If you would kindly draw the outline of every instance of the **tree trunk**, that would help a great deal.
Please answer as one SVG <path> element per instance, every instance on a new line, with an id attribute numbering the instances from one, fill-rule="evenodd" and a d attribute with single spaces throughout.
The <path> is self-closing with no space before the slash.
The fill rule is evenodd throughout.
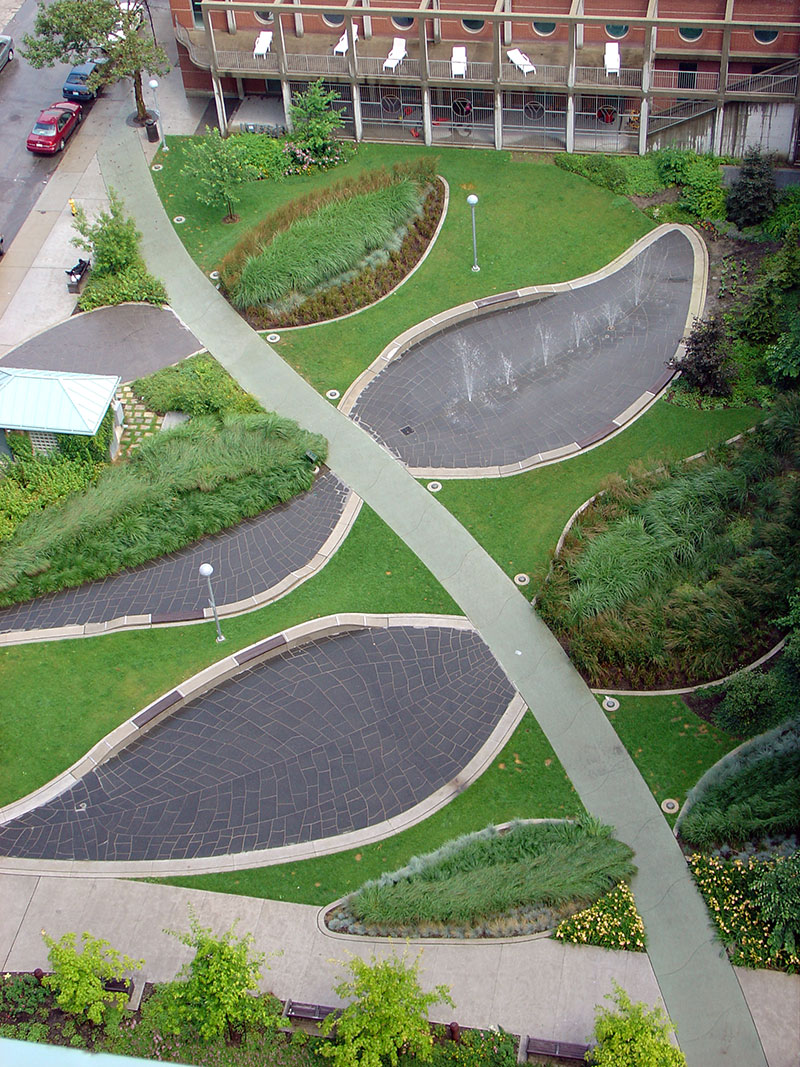
<path id="1" fill-rule="evenodd" d="M 139 122 L 144 123 L 147 117 L 147 111 L 143 97 L 142 78 L 141 71 L 137 71 L 133 77 L 134 92 L 137 111 L 137 118 Z"/>

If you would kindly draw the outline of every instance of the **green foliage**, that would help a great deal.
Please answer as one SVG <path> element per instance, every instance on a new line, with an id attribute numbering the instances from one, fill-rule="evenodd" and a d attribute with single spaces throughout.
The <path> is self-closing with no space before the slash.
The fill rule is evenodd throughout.
<path id="1" fill-rule="evenodd" d="M 571 153 L 559 153 L 555 158 L 554 162 L 558 167 L 586 178 L 594 184 L 620 194 L 625 194 L 628 190 L 628 180 L 625 168 L 620 158 L 601 154 L 584 155 Z"/>
<path id="2" fill-rule="evenodd" d="M 34 1015 L 39 1007 L 48 998 L 48 991 L 33 974 L 24 973 L 19 975 L 4 974 L 0 976 L 0 1013 L 7 1012 L 12 1015 Z"/>
<path id="3" fill-rule="evenodd" d="M 110 444 L 113 433 L 114 419 L 113 409 L 109 407 L 104 416 L 98 429 L 94 435 L 90 436 L 74 434 L 56 434 L 59 450 L 64 455 L 71 459 L 86 462 L 102 463 L 108 461 Z"/>
<path id="4" fill-rule="evenodd" d="M 598 1067 L 685 1067 L 687 1061 L 681 1051 L 672 1045 L 669 1037 L 674 1028 L 660 1007 L 651 1009 L 643 1002 L 633 1003 L 627 993 L 614 981 L 614 993 L 605 995 L 614 1005 L 614 1009 L 598 1006 L 596 1011 L 595 1034 L 597 1045 L 592 1051 L 592 1063 Z"/>
<path id="5" fill-rule="evenodd" d="M 38 455 L 9 464 L 0 463 L 0 541 L 7 541 L 28 516 L 40 512 L 70 495 L 86 488 L 94 482 L 100 470 L 98 463 L 89 459 L 75 460 L 61 454 L 55 453 L 51 455 Z"/>
<path id="6" fill-rule="evenodd" d="M 427 993 L 422 990 L 419 981 L 419 956 L 411 964 L 405 952 L 402 957 L 393 955 L 381 960 L 372 958 L 370 962 L 354 957 L 343 965 L 351 976 L 334 986 L 338 998 L 351 1001 L 338 1018 L 330 1015 L 322 1025 L 322 1033 L 329 1034 L 335 1030 L 335 1041 L 320 1048 L 320 1055 L 333 1061 L 335 1067 L 383 1067 L 387 1063 L 397 1067 L 399 1053 L 406 1050 L 423 1062 L 431 1060 L 433 1039 L 427 1019 L 428 1007 L 438 1003 L 453 1005 L 448 988 L 442 985 Z"/>
<path id="7" fill-rule="evenodd" d="M 672 144 L 653 153 L 660 179 L 665 186 L 684 186 L 689 184 L 689 166 L 698 159 L 697 154 L 693 149 L 680 148 Z"/>
<path id="8" fill-rule="evenodd" d="M 763 229 L 767 235 L 776 240 L 784 238 L 787 233 L 792 226 L 800 226 L 800 186 L 794 185 L 783 190 L 779 193 L 777 205 L 770 216 L 764 222 Z"/>
<path id="9" fill-rule="evenodd" d="M 260 971 L 266 960 L 265 954 L 252 952 L 253 936 L 249 934 L 239 938 L 235 936 L 235 925 L 216 938 L 211 928 L 202 928 L 190 907 L 188 933 L 168 931 L 187 947 L 194 949 L 195 955 L 182 969 L 176 981 L 169 984 L 163 991 L 163 1011 L 162 1024 L 167 1031 L 175 1034 L 195 1033 L 205 1042 L 213 1041 L 226 1033 L 230 1037 L 235 1033 L 240 1034 L 249 1028 L 269 1029 L 276 1026 L 280 1015 L 278 1001 L 259 992 Z"/>
<path id="10" fill-rule="evenodd" d="M 91 273 L 78 301 L 78 306 L 81 311 L 89 311 L 102 306 L 111 306 L 129 302 L 144 302 L 160 306 L 166 303 L 168 298 L 164 284 L 148 272 L 143 262 L 140 260 L 118 274 L 109 274 L 96 277 Z"/>
<path id="11" fill-rule="evenodd" d="M 727 196 L 727 217 L 740 229 L 761 224 L 774 210 L 777 199 L 777 192 L 773 168 L 770 160 L 762 155 L 758 148 L 752 147 L 747 149 L 740 168 L 739 174 Z"/>
<path id="12" fill-rule="evenodd" d="M 433 853 L 413 858 L 406 867 L 367 883 L 346 902 L 351 912 L 358 920 L 369 923 L 414 924 L 429 922 L 467 923 L 496 916 L 524 906 L 560 906 L 576 901 L 589 903 L 634 872 L 631 849 L 611 837 L 611 830 L 586 819 L 573 823 L 532 824 L 518 823 L 501 835 L 492 827 L 449 843 Z"/>
<path id="13" fill-rule="evenodd" d="M 622 157 L 620 161 L 623 165 L 626 175 L 626 195 L 653 196 L 661 191 L 665 184 L 660 175 L 655 153 L 649 152 L 642 156 Z"/>
<path id="14" fill-rule="evenodd" d="M 68 931 L 58 942 L 43 932 L 42 936 L 49 949 L 48 957 L 53 973 L 44 977 L 43 982 L 55 994 L 58 1005 L 66 1012 L 87 1020 L 99 1026 L 104 1024 L 123 1008 L 128 998 L 127 992 L 108 992 L 104 987 L 104 982 L 123 979 L 127 971 L 141 969 L 145 962 L 122 955 L 105 940 L 96 938 L 86 931 L 81 936 L 82 946 L 79 952 L 76 946 L 76 934 Z"/>
<path id="15" fill-rule="evenodd" d="M 263 410 L 253 396 L 244 391 L 241 387 L 209 353 L 201 353 L 133 382 L 133 389 L 150 410 L 161 413 L 172 411 L 184 412 L 192 416 L 258 413 Z"/>
<path id="16" fill-rule="evenodd" d="M 685 182 L 680 204 L 699 219 L 717 219 L 725 216 L 726 192 L 722 184 L 720 168 L 717 158 L 702 156 L 689 161 L 686 167 Z"/>
<path id="17" fill-rule="evenodd" d="M 124 205 L 113 189 L 109 193 L 109 211 L 101 211 L 94 222 L 90 223 L 82 206 L 76 205 L 73 226 L 78 235 L 72 243 L 82 249 L 89 251 L 92 256 L 92 272 L 96 275 L 119 274 L 138 262 L 141 233 L 137 230 L 133 218 L 124 216 Z"/>
<path id="18" fill-rule="evenodd" d="M 6 431 L 6 441 L 15 460 L 30 460 L 34 456 L 32 444 L 30 437 L 27 433 L 20 431 Z"/>
<path id="19" fill-rule="evenodd" d="M 206 206 L 223 208 L 227 210 L 226 220 L 235 220 L 234 206 L 240 199 L 239 189 L 243 184 L 259 177 L 259 172 L 246 153 L 241 151 L 239 139 L 234 137 L 223 138 L 218 128 L 206 128 L 206 135 L 189 143 L 186 154 L 187 161 L 182 172 L 192 179 L 195 184 L 197 199 Z"/>
<path id="20" fill-rule="evenodd" d="M 731 374 L 730 368 L 726 366 L 727 354 L 727 339 L 722 319 L 716 315 L 707 320 L 695 319 L 690 335 L 685 340 L 685 354 L 680 363 L 681 376 L 686 379 L 689 386 L 711 396 L 728 396 L 731 390 L 730 382 Z"/>
<path id="21" fill-rule="evenodd" d="M 797 680 L 785 671 L 774 669 L 768 673 L 758 670 L 739 672 L 726 684 L 724 698 L 714 711 L 714 718 L 717 725 L 734 735 L 750 737 L 762 732 L 787 718 L 792 712 L 792 700 L 796 701 L 795 687 Z"/>
<path id="22" fill-rule="evenodd" d="M 262 134 L 242 132 L 231 135 L 228 139 L 241 156 L 247 166 L 253 168 L 260 177 L 280 182 L 285 178 L 286 163 L 285 140 Z"/>
<path id="23" fill-rule="evenodd" d="M 783 953 L 793 956 L 800 956 L 800 852 L 795 852 L 790 856 L 778 859 L 754 882 L 755 899 L 762 921 L 771 928 L 768 942 L 772 952 L 776 957 Z"/>
<path id="24" fill-rule="evenodd" d="M 473 1030 L 461 1029 L 457 1040 L 451 1039 L 449 1028 L 435 1027 L 434 1042 L 430 1059 L 425 1060 L 409 1054 L 400 1053 L 399 1067 L 414 1067 L 423 1062 L 432 1067 L 448 1067 L 453 1064 L 459 1067 L 514 1067 L 517 1062 L 517 1039 L 501 1029 L 493 1030 Z"/>
<path id="25" fill-rule="evenodd" d="M 554 933 L 555 938 L 569 943 L 588 944 L 616 950 L 645 951 L 646 941 L 643 921 L 636 908 L 634 898 L 629 886 L 624 881 L 598 899 L 592 906 L 562 921 Z"/>
<path id="26" fill-rule="evenodd" d="M 49 1036 L 47 1025 L 43 1022 L 33 1021 L 19 1022 L 0 1025 L 0 1038 L 4 1038 L 41 1044 L 46 1044 Z"/>
<path id="27" fill-rule="evenodd" d="M 152 559 L 284 502 L 312 485 L 313 471 L 305 453 L 311 449 L 324 461 L 327 451 L 325 439 L 302 430 L 292 421 L 273 414 L 226 415 L 220 424 L 212 417 L 194 419 L 170 432 L 149 438 L 136 449 L 128 463 L 105 469 L 99 480 L 82 494 L 69 497 L 64 503 L 30 516 L 17 530 L 0 560 L 0 599 L 7 603 L 84 582 Z"/>
<path id="28" fill-rule="evenodd" d="M 357 266 L 369 252 L 383 248 L 420 212 L 424 197 L 418 186 L 410 180 L 403 179 L 375 191 L 327 204 L 312 215 L 298 220 L 287 230 L 277 233 L 260 254 L 249 259 L 232 294 L 234 304 L 241 308 L 273 302 L 293 292 L 309 293 L 316 287 Z"/>
<path id="29" fill-rule="evenodd" d="M 322 79 L 309 84 L 306 90 L 296 95 L 290 109 L 290 114 L 294 144 L 302 151 L 308 154 L 314 164 L 325 166 L 336 147 L 334 133 L 344 125 L 341 113 L 332 105 L 341 98 L 335 90 L 326 90 Z"/>

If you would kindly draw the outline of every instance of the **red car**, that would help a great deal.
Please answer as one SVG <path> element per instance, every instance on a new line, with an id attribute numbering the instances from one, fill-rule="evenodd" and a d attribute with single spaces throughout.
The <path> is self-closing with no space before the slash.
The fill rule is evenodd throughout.
<path id="1" fill-rule="evenodd" d="M 59 100 L 42 111 L 27 139 L 27 149 L 32 152 L 47 154 L 55 154 L 63 149 L 66 141 L 82 121 L 82 106 L 75 102 Z"/>

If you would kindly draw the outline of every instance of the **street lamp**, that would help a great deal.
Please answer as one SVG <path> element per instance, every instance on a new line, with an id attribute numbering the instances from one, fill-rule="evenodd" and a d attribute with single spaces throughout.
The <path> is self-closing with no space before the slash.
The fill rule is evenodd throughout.
<path id="1" fill-rule="evenodd" d="M 225 638 L 221 631 L 219 619 L 211 581 L 211 577 L 214 573 L 214 569 L 212 565 L 208 563 L 202 563 L 199 568 L 199 572 L 200 576 L 206 578 L 208 583 L 209 599 L 209 604 L 212 609 L 217 631 L 216 642 L 219 643 L 225 641 Z"/>
<path id="2" fill-rule="evenodd" d="M 168 152 L 169 148 L 166 142 L 164 126 L 160 113 L 158 101 L 158 95 L 157 91 L 159 87 L 159 81 L 155 78 L 151 78 L 148 83 L 154 95 L 156 113 L 160 127 L 161 133 L 161 147 L 164 152 Z"/>
<path id="3" fill-rule="evenodd" d="M 473 259 L 472 272 L 480 272 L 477 256 L 476 227 L 475 214 L 475 208 L 478 202 L 478 196 L 474 194 L 469 194 L 466 201 L 470 205 L 472 216 Z"/>

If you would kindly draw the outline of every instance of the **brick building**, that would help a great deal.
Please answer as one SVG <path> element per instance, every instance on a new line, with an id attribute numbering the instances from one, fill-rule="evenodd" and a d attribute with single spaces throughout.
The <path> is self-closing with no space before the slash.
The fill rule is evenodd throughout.
<path id="1" fill-rule="evenodd" d="M 799 160 L 800 0 L 425 0 L 405 5 L 386 0 L 281 0 L 261 4 L 239 0 L 169 0 L 186 93 L 214 97 L 221 127 L 236 123 L 237 102 L 253 95 L 277 102 L 284 121 L 292 96 L 319 78 L 339 93 L 346 131 L 357 139 L 470 145 L 501 148 L 640 153 L 670 143 L 721 153 L 741 154 L 752 143 L 794 161 Z"/>

